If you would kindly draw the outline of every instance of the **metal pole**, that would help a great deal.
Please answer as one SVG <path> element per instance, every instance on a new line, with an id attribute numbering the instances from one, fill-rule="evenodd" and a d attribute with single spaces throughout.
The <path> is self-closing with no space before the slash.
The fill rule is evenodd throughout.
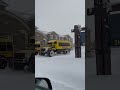
<path id="1" fill-rule="evenodd" d="M 80 58 L 81 56 L 81 49 L 80 36 L 80 29 L 78 25 L 75 25 L 73 30 L 71 31 L 74 32 L 75 38 L 75 58 Z"/>

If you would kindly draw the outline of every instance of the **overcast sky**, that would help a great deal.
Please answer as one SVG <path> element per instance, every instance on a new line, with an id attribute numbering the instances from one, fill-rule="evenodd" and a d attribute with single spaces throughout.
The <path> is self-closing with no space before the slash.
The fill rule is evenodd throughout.
<path id="1" fill-rule="evenodd" d="M 71 35 L 71 28 L 72 30 L 75 24 L 80 24 L 81 26 L 85 26 L 85 1 L 83 0 L 35 0 L 35 18 L 36 26 L 39 27 L 40 30 L 45 31 L 55 31 L 59 34 L 63 35 L 65 34 L 69 34 L 73 37 L 74 36 L 73 32 Z"/>
<path id="2" fill-rule="evenodd" d="M 73 33 L 71 34 L 71 32 L 70 32 L 72 28 L 73 28 L 75 24 L 79 24 L 83 26 L 85 26 L 85 0 L 3 0 L 4 1 L 9 4 L 8 8 L 18 11 L 22 12 L 26 12 L 33 13 L 34 15 L 34 8 L 35 6 L 36 13 L 35 13 L 36 22 L 36 26 L 38 26 L 40 30 L 47 31 L 55 31 L 59 34 L 70 34 L 73 38 Z M 111 2 L 112 3 L 116 3 L 120 0 L 110 0 Z M 34 1 L 35 1 L 35 5 L 34 5 Z"/>

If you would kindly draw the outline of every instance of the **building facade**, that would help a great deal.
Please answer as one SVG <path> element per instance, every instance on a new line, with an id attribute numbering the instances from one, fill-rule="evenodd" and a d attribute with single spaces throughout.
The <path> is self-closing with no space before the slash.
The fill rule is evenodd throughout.
<path id="1" fill-rule="evenodd" d="M 42 46 L 46 46 L 47 44 L 48 39 L 46 35 L 42 32 L 38 30 L 35 30 L 35 41 L 40 41 L 41 45 Z"/>
<path id="2" fill-rule="evenodd" d="M 50 40 L 58 40 L 59 39 L 59 35 L 54 31 L 50 32 L 49 31 L 46 35 L 49 41 Z"/>
<path id="3" fill-rule="evenodd" d="M 48 32 L 41 31 L 36 28 L 35 33 L 35 41 L 40 41 L 43 46 L 46 46 L 47 45 L 47 41 L 52 40 L 65 40 L 70 41 L 72 46 L 73 46 L 73 40 L 71 36 L 69 35 L 60 35 L 55 32 L 56 31 Z"/>

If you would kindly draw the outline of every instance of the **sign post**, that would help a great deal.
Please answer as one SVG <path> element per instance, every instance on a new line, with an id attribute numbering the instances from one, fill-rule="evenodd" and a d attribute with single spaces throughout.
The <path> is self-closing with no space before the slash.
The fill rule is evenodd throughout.
<path id="1" fill-rule="evenodd" d="M 79 25 L 75 25 L 74 27 L 75 28 L 70 31 L 73 32 L 74 32 L 75 38 L 75 56 L 76 58 L 80 58 L 81 56 L 81 40 L 80 39 L 81 35 L 80 35 L 82 30 L 85 30 L 85 28 L 83 28 Z"/>
<path id="2" fill-rule="evenodd" d="M 80 36 L 80 27 L 77 25 L 75 25 L 73 30 L 70 31 L 73 32 L 74 32 L 75 40 L 75 58 L 80 58 L 81 56 L 81 49 Z"/>

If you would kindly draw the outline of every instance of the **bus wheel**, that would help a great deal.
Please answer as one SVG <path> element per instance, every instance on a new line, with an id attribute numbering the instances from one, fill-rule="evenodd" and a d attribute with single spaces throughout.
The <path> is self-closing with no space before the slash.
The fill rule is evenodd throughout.
<path id="1" fill-rule="evenodd" d="M 66 54 L 68 53 L 68 50 L 64 50 L 63 53 Z"/>
<path id="2" fill-rule="evenodd" d="M 54 55 L 54 51 L 52 50 L 51 49 L 48 53 L 48 56 L 51 57 Z"/>

